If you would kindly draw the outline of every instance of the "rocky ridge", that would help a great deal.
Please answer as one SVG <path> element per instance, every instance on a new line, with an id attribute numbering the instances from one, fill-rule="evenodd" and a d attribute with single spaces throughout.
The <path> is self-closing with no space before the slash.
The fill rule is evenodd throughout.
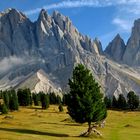
<path id="1" fill-rule="evenodd" d="M 101 85 L 102 87 L 102 91 L 111 96 L 114 94 L 117 95 L 122 93 L 125 94 L 130 90 L 133 90 L 140 94 L 140 83 L 139 72 L 137 68 L 133 68 L 129 66 L 123 65 L 116 63 L 124 59 L 124 55 L 127 48 L 124 43 L 120 36 L 117 36 L 105 52 L 107 55 L 107 57 L 102 54 L 104 54 L 101 43 L 97 38 L 93 40 L 88 37 L 81 34 L 73 25 L 69 18 L 56 11 L 53 12 L 51 17 L 45 10 L 41 10 L 37 21 L 32 22 L 22 13 L 14 9 L 9 9 L 8 11 L 0 13 L 0 64 L 3 64 L 4 67 L 7 66 L 4 70 L 0 70 L 0 89 L 4 90 L 12 86 L 16 88 L 28 86 L 28 81 L 34 81 L 34 84 L 30 87 L 34 92 L 38 92 L 42 90 L 45 92 L 54 92 L 52 91 L 59 92 L 60 90 L 67 91 L 69 86 L 67 86 L 68 80 L 71 76 L 73 68 L 77 63 L 81 63 L 87 66 L 92 72 L 94 76 Z M 118 48 L 115 48 L 115 44 L 117 44 Z M 110 60 L 113 59 L 114 61 Z"/>

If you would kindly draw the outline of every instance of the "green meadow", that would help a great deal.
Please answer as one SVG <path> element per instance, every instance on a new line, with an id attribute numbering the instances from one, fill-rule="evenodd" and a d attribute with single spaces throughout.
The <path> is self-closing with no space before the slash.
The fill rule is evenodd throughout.
<path id="1" fill-rule="evenodd" d="M 98 128 L 98 130 L 102 133 L 102 137 L 97 136 L 94 134 L 90 137 L 79 137 L 79 135 L 87 129 L 87 124 L 78 124 L 72 121 L 67 113 L 66 107 L 65 106 L 64 112 L 59 113 L 58 106 L 51 105 L 48 110 L 43 110 L 39 108 L 33 107 L 24 108 L 20 107 L 19 111 L 15 112 L 10 112 L 9 114 L 5 115 L 0 115 L 0 140 L 93 140 L 140 140 L 140 112 L 134 112 L 112 111 L 108 111 L 108 116 L 106 120 L 106 124 L 104 128 Z"/>

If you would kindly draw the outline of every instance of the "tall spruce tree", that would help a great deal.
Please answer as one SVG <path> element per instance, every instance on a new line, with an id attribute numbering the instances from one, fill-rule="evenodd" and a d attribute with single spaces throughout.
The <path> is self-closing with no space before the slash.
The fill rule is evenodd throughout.
<path id="1" fill-rule="evenodd" d="M 127 105 L 125 97 L 124 98 L 123 94 L 120 94 L 118 100 L 118 108 L 121 109 L 126 109 Z"/>
<path id="2" fill-rule="evenodd" d="M 111 108 L 112 103 L 110 98 L 106 96 L 104 99 L 104 103 L 105 101 L 106 108 Z"/>
<path id="3" fill-rule="evenodd" d="M 2 93 L 3 95 L 2 94 L 4 102 L 8 110 L 9 108 L 9 99 L 10 101 L 9 97 L 10 95 L 9 91 L 5 90 L 7 91 L 3 91 Z"/>
<path id="4" fill-rule="evenodd" d="M 10 91 L 9 95 L 10 93 L 9 105 L 9 109 L 13 111 L 16 110 L 18 110 L 19 105 L 18 102 L 18 98 L 16 93 L 14 89 L 10 90 Z"/>
<path id="5" fill-rule="evenodd" d="M 49 96 L 50 104 L 57 104 L 57 101 L 55 93 L 53 92 L 54 93 L 50 93 Z"/>
<path id="6" fill-rule="evenodd" d="M 8 112 L 8 110 L 5 104 L 0 104 L 0 113 L 3 114 L 7 114 Z"/>
<path id="7" fill-rule="evenodd" d="M 49 106 L 49 96 L 45 94 L 42 92 L 41 94 L 40 92 L 40 97 L 42 108 L 43 109 L 47 109 Z"/>
<path id="8" fill-rule="evenodd" d="M 114 108 L 118 108 L 118 102 L 115 96 L 116 95 L 113 95 L 112 102 L 112 107 Z"/>
<path id="9" fill-rule="evenodd" d="M 73 71 L 73 75 L 71 80 L 69 80 L 70 91 L 69 95 L 70 94 L 68 106 L 68 113 L 75 121 L 79 123 L 83 123 L 88 122 L 88 128 L 87 132 L 83 134 L 85 136 L 90 135 L 92 130 L 92 126 L 91 123 L 93 122 L 97 122 L 101 121 L 105 119 L 107 115 L 107 111 L 103 100 L 103 96 L 100 91 L 100 87 L 98 83 L 95 80 L 89 70 L 82 65 L 83 64 L 78 64 Z"/>
<path id="10" fill-rule="evenodd" d="M 57 105 L 61 104 L 61 98 L 58 94 L 56 97 L 56 104 L 59 104 Z"/>
<path id="11" fill-rule="evenodd" d="M 36 106 L 40 105 L 39 104 L 39 95 L 34 93 L 33 92 L 32 97 L 35 107 Z"/>
<path id="12" fill-rule="evenodd" d="M 30 89 L 20 89 L 17 91 L 18 101 L 20 106 L 27 106 L 31 105 L 31 94 Z"/>

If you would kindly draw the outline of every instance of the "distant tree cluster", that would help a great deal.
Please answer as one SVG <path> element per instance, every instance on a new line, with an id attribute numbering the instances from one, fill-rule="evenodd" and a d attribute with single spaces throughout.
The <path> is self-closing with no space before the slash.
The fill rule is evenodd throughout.
<path id="1" fill-rule="evenodd" d="M 107 95 L 104 99 L 104 103 L 105 102 L 107 108 L 121 109 L 123 110 L 125 109 L 134 110 L 138 108 L 140 103 L 139 96 L 137 95 L 136 94 L 134 91 L 130 91 L 127 95 L 127 98 L 124 97 L 123 94 L 120 94 L 118 98 L 117 99 L 114 95 L 112 98 L 107 97 Z"/>
<path id="2" fill-rule="evenodd" d="M 3 115 L 4 114 L 8 113 L 8 110 L 15 111 L 13 110 L 18 110 L 19 105 L 18 102 L 18 98 L 15 90 L 13 89 L 9 89 L 11 90 L 1 91 L 0 92 L 0 111 Z"/>
<path id="3" fill-rule="evenodd" d="M 49 104 L 58 104 L 59 106 L 59 111 L 61 111 L 63 110 L 62 101 L 60 96 L 55 94 L 55 93 L 46 94 L 42 92 L 37 93 L 39 94 L 33 93 L 31 93 L 30 89 L 26 88 L 24 89 L 19 89 L 16 91 L 13 89 L 2 91 L 0 91 L 0 113 L 3 114 L 4 114 L 8 113 L 8 111 L 13 111 L 18 110 L 19 106 L 31 106 L 33 103 L 36 106 L 41 106 L 43 110 L 44 109 L 47 109 L 49 106 Z"/>

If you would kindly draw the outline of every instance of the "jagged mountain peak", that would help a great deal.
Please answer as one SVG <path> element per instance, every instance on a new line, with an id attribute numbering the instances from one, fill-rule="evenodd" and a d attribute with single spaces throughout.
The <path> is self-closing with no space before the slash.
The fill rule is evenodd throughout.
<path id="1" fill-rule="evenodd" d="M 118 62 L 122 61 L 122 56 L 123 58 L 124 52 L 126 47 L 124 42 L 120 35 L 118 33 L 113 40 L 112 39 L 112 43 L 111 41 L 108 46 L 107 46 L 105 50 L 105 54 L 108 58 L 109 57 L 114 60 Z"/>
<path id="2" fill-rule="evenodd" d="M 137 18 L 134 22 L 134 26 L 136 26 L 140 24 L 140 17 L 138 20 Z"/>
<path id="3" fill-rule="evenodd" d="M 70 19 L 66 16 L 62 15 L 60 12 L 56 11 L 54 11 L 52 15 L 52 17 L 55 23 L 59 26 L 62 31 L 68 30 L 66 31 L 70 32 L 72 27 L 72 23 Z"/>
<path id="4" fill-rule="evenodd" d="M 9 70 L 2 70 L 6 73 L 2 74 L 0 70 L 0 89 L 4 89 L 10 87 L 11 85 L 14 87 L 22 84 L 23 86 L 28 84 L 35 87 L 35 91 L 38 92 L 43 89 L 48 92 L 49 87 L 54 87 L 57 85 L 66 92 L 68 80 L 71 76 L 73 68 L 77 63 L 81 63 L 87 66 L 102 86 L 107 94 L 112 95 L 116 90 L 121 88 L 118 93 L 123 93 L 127 91 L 126 89 L 133 89 L 139 92 L 140 90 L 139 84 L 137 84 L 138 78 L 137 80 L 137 76 L 129 75 L 130 71 L 123 71 L 124 68 L 121 69 L 122 65 L 120 65 L 108 59 L 104 56 L 101 56 L 102 52 L 102 46 L 100 41 L 96 37 L 94 40 L 87 36 L 80 33 L 74 26 L 69 18 L 56 11 L 55 11 L 51 17 L 44 9 L 42 9 L 36 22 L 20 22 L 15 22 L 15 20 L 20 21 L 18 17 L 22 17 L 22 13 L 17 11 L 9 12 L 6 14 L 9 18 L 0 18 L 0 59 L 3 61 L 0 61 L 1 65 L 7 66 Z M 118 34 L 108 47 L 108 55 L 114 60 L 120 61 L 124 51 L 125 47 L 124 42 Z M 18 61 L 20 57 L 21 62 L 17 64 L 17 59 Z M 16 59 L 10 59 L 14 55 Z"/>
<path id="5" fill-rule="evenodd" d="M 96 36 L 94 40 L 93 39 L 94 44 L 93 42 L 94 46 L 94 48 L 98 48 L 95 50 L 99 50 L 97 52 L 97 54 L 101 54 L 102 56 L 103 52 L 102 45 L 100 41 Z"/>
<path id="6" fill-rule="evenodd" d="M 55 10 L 54 10 L 52 14 L 52 18 L 57 19 L 58 17 L 63 20 L 65 20 L 65 16 L 60 13 L 59 11 Z"/>
<path id="7" fill-rule="evenodd" d="M 132 66 L 140 66 L 140 19 L 136 19 L 138 20 L 135 20 L 134 25 L 132 29 L 131 35 L 128 41 L 125 53 L 124 52 L 123 61 L 124 63 Z"/>
<path id="8" fill-rule="evenodd" d="M 118 40 L 123 40 L 119 33 L 115 36 L 114 40 L 120 39 Z"/>
<path id="9" fill-rule="evenodd" d="M 12 18 L 15 19 L 15 23 L 16 22 L 22 21 L 28 18 L 21 12 L 13 8 L 10 8 L 1 13 L 1 17 L 10 17 L 11 20 Z"/>
<path id="10" fill-rule="evenodd" d="M 51 17 L 50 17 L 45 9 L 42 9 L 40 12 L 38 19 L 39 21 L 43 20 L 44 21 L 45 20 L 49 21 Z"/>

